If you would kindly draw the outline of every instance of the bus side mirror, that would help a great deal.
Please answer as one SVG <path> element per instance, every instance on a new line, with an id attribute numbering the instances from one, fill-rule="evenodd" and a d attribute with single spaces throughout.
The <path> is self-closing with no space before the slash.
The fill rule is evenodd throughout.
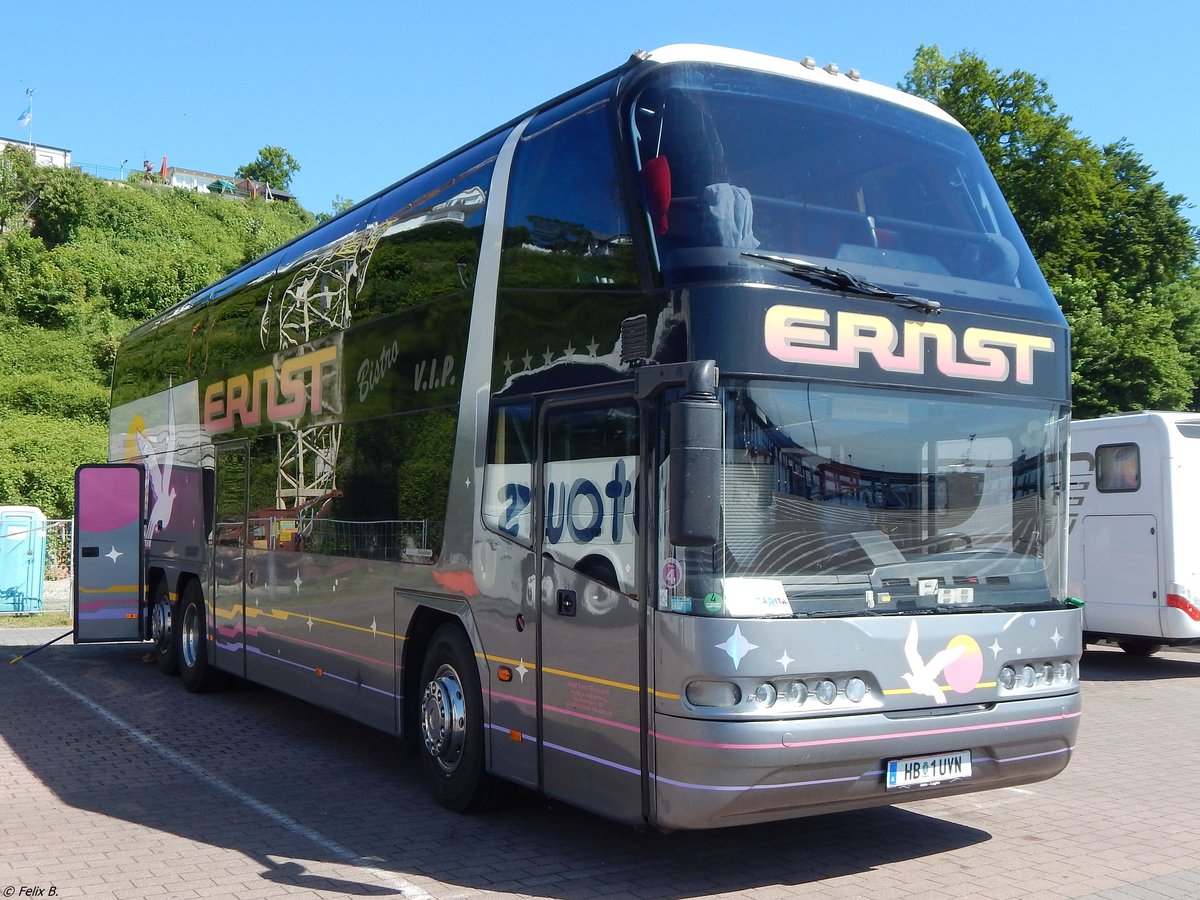
<path id="1" fill-rule="evenodd" d="M 693 547 L 712 546 L 720 540 L 723 442 L 723 409 L 712 391 L 700 391 L 686 394 L 672 405 L 670 413 L 671 442 L 670 451 L 670 510 L 668 533 L 670 542 L 677 546 Z"/>

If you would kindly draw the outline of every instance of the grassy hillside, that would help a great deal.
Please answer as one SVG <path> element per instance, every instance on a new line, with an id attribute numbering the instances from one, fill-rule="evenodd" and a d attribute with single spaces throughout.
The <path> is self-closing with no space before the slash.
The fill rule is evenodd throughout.
<path id="1" fill-rule="evenodd" d="M 26 151 L 9 146 L 0 159 L 0 505 L 36 505 L 52 518 L 71 515 L 74 468 L 80 463 L 105 459 L 108 396 L 111 366 L 120 337 L 133 326 L 313 225 L 313 216 L 291 203 L 234 200 L 139 182 L 109 183 L 72 171 L 34 168 Z"/>

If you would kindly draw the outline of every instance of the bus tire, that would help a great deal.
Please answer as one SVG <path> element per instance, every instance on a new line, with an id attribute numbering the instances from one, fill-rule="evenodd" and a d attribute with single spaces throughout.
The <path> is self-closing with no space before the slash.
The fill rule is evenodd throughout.
<path id="1" fill-rule="evenodd" d="M 223 687 L 225 673 L 218 670 L 209 663 L 207 655 L 205 613 L 203 594 L 197 581 L 189 580 L 180 597 L 175 629 L 180 675 L 187 690 L 194 693 L 202 693 Z"/>
<path id="2" fill-rule="evenodd" d="M 457 812 L 474 811 L 490 805 L 495 796 L 495 779 L 485 771 L 482 695 L 473 650 L 462 628 L 456 624 L 448 623 L 438 628 L 431 638 L 423 661 L 418 708 L 418 736 L 423 766 L 437 801 L 444 807 Z"/>
<path id="3" fill-rule="evenodd" d="M 1149 657 L 1161 650 L 1164 644 L 1154 642 L 1147 640 L 1125 640 L 1118 642 L 1118 645 L 1126 654 L 1137 657 Z"/>
<path id="4" fill-rule="evenodd" d="M 172 620 L 173 614 L 165 579 L 159 579 L 152 588 L 150 603 L 151 635 L 154 646 L 154 657 L 158 668 L 163 674 L 175 676 L 179 674 L 178 647 Z"/>

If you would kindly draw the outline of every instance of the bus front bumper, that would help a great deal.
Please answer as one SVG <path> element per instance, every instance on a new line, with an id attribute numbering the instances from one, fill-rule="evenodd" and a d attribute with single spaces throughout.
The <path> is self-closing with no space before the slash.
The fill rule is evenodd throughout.
<path id="1" fill-rule="evenodd" d="M 1081 707 L 1079 692 L 1066 695 L 1000 702 L 983 707 L 941 708 L 922 714 L 872 714 L 774 721 L 740 722 L 702 720 L 656 714 L 652 782 L 654 824 L 664 828 L 708 828 L 771 821 L 1018 785 L 1051 778 L 1065 768 L 1075 745 Z M 907 787 L 886 785 L 889 760 L 918 764 L 957 753 L 964 763 L 969 752 L 970 765 L 956 768 L 944 780 Z"/>

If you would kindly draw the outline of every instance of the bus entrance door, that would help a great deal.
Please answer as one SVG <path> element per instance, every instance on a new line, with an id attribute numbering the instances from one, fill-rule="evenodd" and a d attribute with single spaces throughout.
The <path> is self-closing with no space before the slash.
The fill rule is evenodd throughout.
<path id="1" fill-rule="evenodd" d="M 541 419 L 541 462 L 539 476 L 542 526 L 534 529 L 540 566 L 539 578 L 540 654 L 539 678 L 540 760 L 544 792 L 619 820 L 642 820 L 642 728 L 643 690 L 640 673 L 640 605 L 632 594 L 638 536 L 634 517 L 638 443 L 637 408 L 609 403 L 602 405 L 547 406 Z"/>
<path id="2" fill-rule="evenodd" d="M 145 506 L 145 478 L 141 466 L 132 464 L 90 464 L 79 467 L 76 473 L 74 571 L 74 631 L 76 643 L 99 641 L 137 641 L 149 637 L 145 623 L 143 550 L 143 517 Z M 38 560 L 37 579 L 42 579 L 41 560 Z M 10 532 L 1 537 L 18 537 Z"/>

